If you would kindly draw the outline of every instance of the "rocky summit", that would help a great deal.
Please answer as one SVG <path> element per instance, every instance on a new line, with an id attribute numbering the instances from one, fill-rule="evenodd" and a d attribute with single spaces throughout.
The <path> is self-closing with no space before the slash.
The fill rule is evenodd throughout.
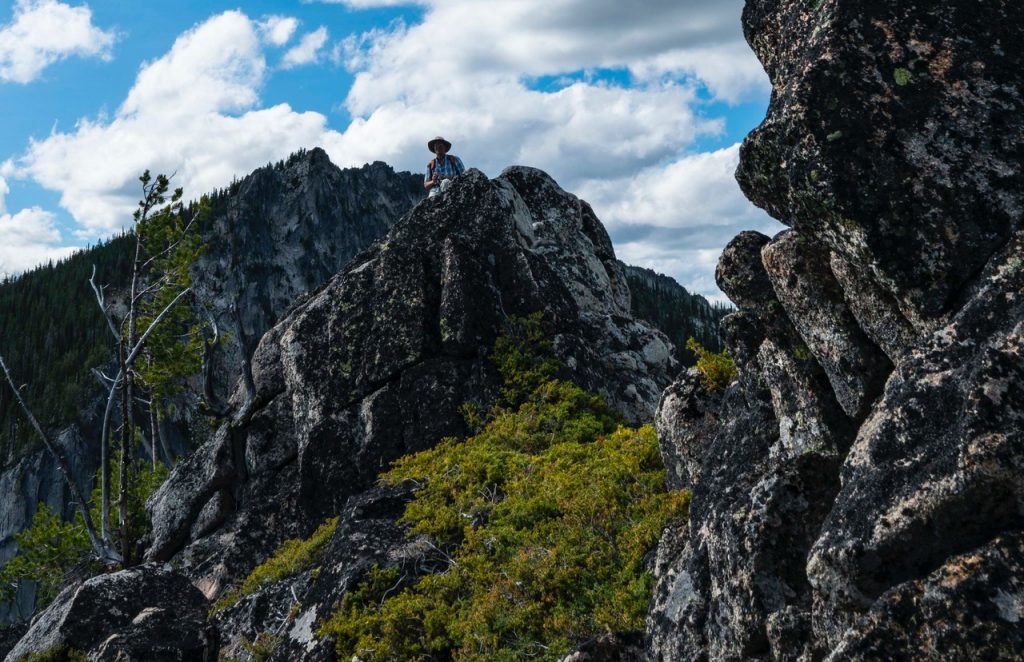
<path id="1" fill-rule="evenodd" d="M 690 519 L 666 530 L 658 551 L 656 594 L 648 620 L 647 656 L 659 660 L 1020 659 L 1024 652 L 1024 297 L 1024 170 L 1022 8 L 1019 3 L 749 0 L 743 18 L 746 35 L 773 82 L 768 118 L 744 142 L 737 178 L 750 199 L 793 228 L 773 237 L 743 232 L 727 246 L 718 265 L 717 283 L 741 309 L 722 321 L 723 340 L 738 364 L 739 378 L 723 391 L 707 392 L 694 372 L 685 373 L 664 393 L 657 422 L 671 477 L 693 490 Z"/>
<path id="2" fill-rule="evenodd" d="M 176 469 L 150 502 L 155 530 L 147 557 L 158 562 L 178 558 L 211 598 L 229 581 L 243 576 L 286 538 L 307 533 L 325 517 L 338 513 L 348 498 L 370 487 L 381 470 L 397 457 L 429 447 L 444 437 L 467 433 L 459 407 L 468 401 L 488 406 L 495 396 L 498 379 L 487 357 L 507 318 L 542 311 L 557 353 L 573 379 L 602 394 L 633 422 L 650 418 L 673 364 L 665 335 L 630 317 L 628 287 L 607 235 L 587 204 L 560 189 L 545 173 L 527 168 L 510 168 L 495 180 L 470 170 L 449 195 L 421 202 L 383 240 L 355 258 L 340 274 L 301 301 L 263 337 L 253 359 L 256 404 L 243 420 L 222 426 L 211 440 Z"/>
<path id="3" fill-rule="evenodd" d="M 354 580 L 382 558 L 423 556 L 423 545 L 407 539 L 396 523 L 409 494 L 374 487 L 377 476 L 393 459 L 434 445 L 444 437 L 469 433 L 460 408 L 467 401 L 488 408 L 495 400 L 500 379 L 488 356 L 508 319 L 539 311 L 567 377 L 601 394 L 632 423 L 651 419 L 662 391 L 676 370 L 670 343 L 663 333 L 632 317 L 626 277 L 604 229 L 588 205 L 562 189 L 540 170 L 513 166 L 494 179 L 470 169 L 445 196 L 421 201 L 386 235 L 318 289 L 298 299 L 261 340 L 251 362 L 255 394 L 250 402 L 241 384 L 233 399 L 237 415 L 175 469 L 149 502 L 154 527 L 146 558 L 157 567 L 169 561 L 178 576 L 213 600 L 264 560 L 288 538 L 307 536 L 328 517 L 341 516 L 325 558 L 323 575 L 310 593 L 309 574 L 242 600 L 215 620 L 220 648 L 231 651 L 261 632 L 276 630 L 269 621 L 286 612 L 302 590 L 302 612 L 292 615 L 276 660 L 329 654 L 334 650 L 311 636 Z M 44 615 L 68 609 L 70 595 L 61 595 Z M 74 645 L 96 651 L 89 642 Z M 188 641 L 203 640 L 201 631 Z"/>

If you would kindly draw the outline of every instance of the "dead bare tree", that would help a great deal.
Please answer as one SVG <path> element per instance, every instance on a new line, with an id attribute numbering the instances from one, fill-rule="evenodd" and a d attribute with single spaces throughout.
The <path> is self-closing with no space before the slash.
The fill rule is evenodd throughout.
<path id="1" fill-rule="evenodd" d="M 59 470 L 68 486 L 77 509 L 81 515 L 91 544 L 98 559 L 108 565 L 119 563 L 123 560 L 114 550 L 109 547 L 104 539 L 98 535 L 90 513 L 90 504 L 73 478 L 68 462 L 61 448 L 52 442 L 45 433 L 32 412 L 21 396 L 20 391 L 7 367 L 2 355 L 0 355 L 0 365 L 17 401 L 24 413 L 30 424 L 56 462 Z"/>

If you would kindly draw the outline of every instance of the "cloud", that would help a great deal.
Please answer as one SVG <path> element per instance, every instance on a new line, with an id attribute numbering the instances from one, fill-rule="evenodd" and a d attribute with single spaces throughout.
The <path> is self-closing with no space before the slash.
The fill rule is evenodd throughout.
<path id="1" fill-rule="evenodd" d="M 9 186 L 4 178 L 5 177 L 0 176 L 0 214 L 6 214 L 6 195 L 10 192 Z"/>
<path id="2" fill-rule="evenodd" d="M 721 133 L 724 122 L 695 113 L 702 87 L 723 100 L 736 100 L 766 90 L 766 77 L 744 41 L 739 26 L 740 2 L 653 0 L 640 9 L 614 0 L 505 0 L 482 4 L 471 0 L 430 0 L 422 22 L 410 27 L 401 22 L 346 39 L 342 58 L 356 78 L 344 104 L 354 119 L 332 157 L 352 165 L 378 157 L 404 168 L 423 169 L 423 138 L 440 133 L 449 135 L 463 158 L 493 174 L 509 163 L 525 163 L 543 168 L 569 188 L 588 180 L 614 178 L 679 157 L 700 135 Z M 626 72 L 630 84 L 609 84 L 599 72 Z M 569 81 L 549 89 L 539 83 L 548 76 Z M 459 39 L 459 27 L 471 26 L 473 39 Z M 350 7 L 382 6 L 385 2 L 345 2 Z"/>
<path id="3" fill-rule="evenodd" d="M 303 0 L 303 4 L 340 4 L 352 9 L 367 9 L 388 7 L 407 6 L 427 4 L 427 0 Z"/>
<path id="4" fill-rule="evenodd" d="M 480 74 L 517 77 L 565 73 L 590 68 L 622 68 L 645 80 L 668 75 L 703 75 L 710 89 L 728 89 L 731 97 L 767 92 L 767 78 L 744 40 L 739 23 L 742 0 L 699 0 L 682 3 L 677 0 L 647 0 L 641 9 L 634 4 L 613 0 L 498 0 L 483 5 L 473 0 L 431 0 L 423 22 L 409 29 L 399 29 L 375 39 L 369 54 L 375 65 L 366 69 L 364 87 L 355 89 L 354 108 L 359 113 L 362 104 L 376 105 L 381 97 L 392 96 L 397 85 L 416 95 L 428 94 L 438 81 Z M 729 71 L 739 72 L 738 82 L 726 82 Z M 458 39 L 458 35 L 471 28 L 473 39 Z M 430 65 L 429 76 L 421 68 Z"/>
<path id="5" fill-rule="evenodd" d="M 337 134 L 326 128 L 326 117 L 316 112 L 295 112 L 287 103 L 259 109 L 259 90 L 267 74 L 258 25 L 240 12 L 230 11 L 213 17 L 181 35 L 166 55 L 143 65 L 125 101 L 111 119 L 80 119 L 72 132 L 55 132 L 44 139 L 31 141 L 28 150 L 15 161 L 12 176 L 30 177 L 44 187 L 61 192 L 61 206 L 68 210 L 80 226 L 76 234 L 83 238 L 98 238 L 127 225 L 139 194 L 137 176 L 147 168 L 155 172 L 176 173 L 175 183 L 195 196 L 225 185 L 232 179 L 300 148 L 337 141 Z"/>
<path id="6" fill-rule="evenodd" d="M 86 5 L 75 7 L 53 0 L 16 0 L 12 20 L 0 28 L 0 82 L 28 83 L 39 77 L 44 69 L 54 63 L 71 56 L 94 57 L 109 60 L 115 39 L 114 31 L 104 31 L 92 24 L 92 12 Z"/>
<path id="7" fill-rule="evenodd" d="M 586 182 L 576 193 L 591 203 L 609 230 L 619 258 L 629 263 L 642 265 L 672 276 L 687 289 L 720 301 L 726 300 L 714 284 L 713 273 L 722 249 L 734 235 L 745 229 L 755 229 L 771 236 L 784 228 L 779 223 L 748 202 L 737 186 L 733 174 L 738 163 L 739 144 L 718 151 L 688 155 L 664 166 L 648 168 L 634 175 L 614 180 Z"/>
<path id="8" fill-rule="evenodd" d="M 321 26 L 317 30 L 303 36 L 299 43 L 285 53 L 280 66 L 284 69 L 289 69 L 299 66 L 318 62 L 322 55 L 322 51 L 328 39 L 328 32 L 325 26 Z"/>
<path id="9" fill-rule="evenodd" d="M 410 26 L 400 22 L 344 40 L 343 61 L 356 77 L 345 103 L 354 118 L 331 157 L 349 165 L 378 157 L 405 168 L 423 169 L 426 158 L 424 139 L 439 133 L 449 138 L 464 161 L 493 175 L 514 162 L 548 170 L 562 186 L 589 201 L 607 225 L 622 259 L 672 275 L 688 288 L 720 300 L 712 275 L 721 249 L 736 232 L 750 227 L 773 233 L 779 226 L 744 198 L 734 179 L 738 147 L 702 154 L 691 152 L 697 137 L 723 133 L 724 119 L 704 116 L 706 98 L 728 104 L 767 96 L 768 79 L 742 36 L 739 18 L 743 2 L 648 0 L 642 8 L 615 0 L 501 0 L 482 5 L 472 0 L 427 0 L 423 22 Z M 344 2 L 350 9 L 391 4 L 364 0 Z M 474 38 L 458 38 L 468 26 Z"/>
<path id="10" fill-rule="evenodd" d="M 55 215 L 38 207 L 22 210 L 13 215 L 6 213 L 0 199 L 0 276 L 14 275 L 48 260 L 55 260 L 66 256 L 78 249 L 74 247 L 59 246 L 61 239 L 60 232 L 54 227 Z M 6 184 L 0 178 L 0 191 L 6 191 Z"/>
<path id="11" fill-rule="evenodd" d="M 61 194 L 61 203 L 77 220 L 81 237 L 99 237 L 124 225 L 138 196 L 136 177 L 144 169 L 174 173 L 189 195 L 199 195 L 301 147 L 323 146 L 339 166 L 354 166 L 380 159 L 399 168 L 422 172 L 429 157 L 425 140 L 438 134 L 448 137 L 466 164 L 494 176 L 511 163 L 530 165 L 547 170 L 562 186 L 588 200 L 609 227 L 621 258 L 668 273 L 693 290 L 720 298 L 711 276 L 721 248 L 737 230 L 753 227 L 774 233 L 775 224 L 744 199 L 733 179 L 737 147 L 706 154 L 692 153 L 696 139 L 724 132 L 723 118 L 707 116 L 707 99 L 728 103 L 767 96 L 767 78 L 742 38 L 739 20 L 742 0 L 648 0 L 642 8 L 612 0 L 497 0 L 485 4 L 469 0 L 425 0 L 415 3 L 347 0 L 348 10 L 416 3 L 425 8 L 418 24 L 398 22 L 341 40 L 331 48 L 326 27 L 306 34 L 281 59 L 281 69 L 331 57 L 349 69 L 355 78 L 343 102 L 353 121 L 342 133 L 329 128 L 323 114 L 296 111 L 286 104 L 262 108 L 259 93 L 269 73 L 264 50 L 294 40 L 298 22 L 285 16 L 254 21 L 236 10 L 217 15 L 181 35 L 167 54 L 144 65 L 124 102 L 111 118 L 81 118 L 74 129 L 36 141 L 2 175 L 28 177 Z"/>
<path id="12" fill-rule="evenodd" d="M 276 47 L 280 47 L 286 44 L 293 36 L 300 22 L 296 18 L 277 15 L 273 15 L 268 17 L 259 24 L 259 31 L 265 42 Z"/>

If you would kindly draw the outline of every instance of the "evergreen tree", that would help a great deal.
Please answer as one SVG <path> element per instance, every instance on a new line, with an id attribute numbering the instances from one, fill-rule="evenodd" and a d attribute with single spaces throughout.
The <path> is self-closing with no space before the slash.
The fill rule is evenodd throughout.
<path id="1" fill-rule="evenodd" d="M 101 528 L 105 540 L 110 528 L 109 422 L 116 394 L 120 396 L 121 423 L 119 451 L 122 457 L 129 457 L 135 450 L 136 431 L 135 410 L 136 393 L 149 392 L 150 421 L 158 421 L 158 398 L 167 394 L 177 380 L 198 370 L 199 329 L 188 307 L 180 304 L 190 294 L 192 285 L 189 269 L 203 250 L 197 222 L 203 213 L 183 214 L 182 189 L 170 190 L 170 178 L 161 174 L 154 179 L 148 170 L 140 177 L 143 195 L 133 216 L 135 242 L 123 317 L 115 321 L 112 307 L 107 304 L 103 287 L 96 283 L 94 270 L 90 283 L 116 344 L 119 370 L 115 378 L 108 378 L 110 386 L 101 434 Z M 122 462 L 118 479 L 118 531 L 122 564 L 133 562 L 129 521 L 130 463 Z M 158 425 L 154 425 L 150 445 L 154 470 L 156 465 Z"/>

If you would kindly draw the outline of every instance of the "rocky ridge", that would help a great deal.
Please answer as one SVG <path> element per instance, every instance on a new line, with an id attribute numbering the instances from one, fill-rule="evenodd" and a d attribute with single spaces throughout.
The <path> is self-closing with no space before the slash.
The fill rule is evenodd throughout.
<path id="1" fill-rule="evenodd" d="M 259 405 L 247 422 L 236 427 L 223 426 L 214 439 L 183 464 L 153 498 L 154 540 L 147 557 L 157 561 L 175 558 L 211 598 L 245 574 L 288 537 L 305 536 L 325 518 L 344 510 L 346 501 L 370 487 L 389 461 L 435 444 L 443 437 L 468 433 L 458 408 L 466 401 L 489 407 L 499 380 L 487 356 L 506 319 L 540 310 L 570 377 L 603 394 L 632 421 L 649 419 L 673 364 L 665 335 L 630 317 L 628 288 L 607 236 L 588 205 L 558 188 L 542 171 L 511 167 L 494 181 L 471 169 L 449 195 L 420 203 L 386 238 L 359 256 L 325 286 L 300 302 L 262 340 L 253 361 Z"/>
<path id="2" fill-rule="evenodd" d="M 1024 188 L 1021 7 L 1011 2 L 880 3 L 749 0 L 744 11 L 744 32 L 772 79 L 773 97 L 766 120 L 744 142 L 737 177 L 749 198 L 792 228 L 772 238 L 750 232 L 737 236 L 723 252 L 716 275 L 720 286 L 740 308 L 721 325 L 724 342 L 736 359 L 740 377 L 724 391 L 708 393 L 690 371 L 664 392 L 657 424 L 675 482 L 693 489 L 690 520 L 666 531 L 658 552 L 656 597 L 648 620 L 647 654 L 651 659 L 874 659 L 895 655 L 918 659 L 1014 659 L 1024 655 L 1024 546 L 1024 426 Z"/>
<path id="3" fill-rule="evenodd" d="M 543 323 L 569 378 L 604 395 L 629 421 L 649 420 L 675 366 L 666 335 L 631 317 L 629 288 L 605 230 L 586 203 L 560 189 L 545 173 L 515 166 L 492 180 L 470 169 L 445 196 L 420 202 L 387 236 L 359 255 L 322 287 L 298 299 L 261 340 L 252 361 L 256 394 L 254 406 L 239 420 L 222 425 L 212 438 L 179 465 L 149 503 L 155 528 L 146 559 L 157 564 L 169 561 L 210 599 L 220 595 L 289 538 L 304 537 L 329 516 L 341 516 L 321 570 L 281 582 L 245 598 L 215 618 L 222 651 L 233 655 L 262 631 L 281 637 L 274 659 L 332 659 L 333 645 L 312 635 L 347 589 L 355 584 L 372 563 L 430 566 L 430 548 L 407 538 L 396 522 L 409 494 L 372 487 L 377 475 L 392 459 L 433 445 L 445 436 L 469 433 L 459 408 L 468 401 L 487 408 L 496 398 L 499 378 L 488 356 L 507 319 L 543 310 Z M 66 608 L 63 596 L 44 615 Z M 232 402 L 239 408 L 245 399 L 240 386 Z"/>

